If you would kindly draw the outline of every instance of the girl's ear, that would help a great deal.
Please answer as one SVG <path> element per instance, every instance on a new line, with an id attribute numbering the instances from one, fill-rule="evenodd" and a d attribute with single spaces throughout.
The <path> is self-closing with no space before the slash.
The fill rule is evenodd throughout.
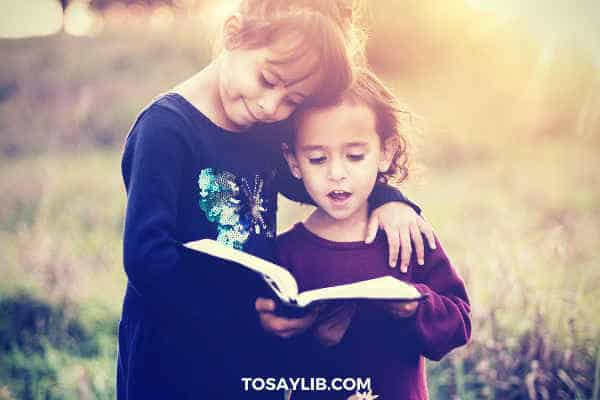
<path id="1" fill-rule="evenodd" d="M 241 30 L 243 25 L 242 18 L 241 14 L 236 13 L 228 17 L 223 26 L 223 42 L 225 50 L 232 50 L 239 46 L 239 40 L 238 35 Z"/>
<path id="2" fill-rule="evenodd" d="M 381 148 L 381 155 L 378 167 L 379 172 L 383 173 L 387 172 L 390 168 L 392 161 L 393 163 L 394 156 L 398 148 L 398 138 L 394 136 L 386 138 Z"/>
<path id="3" fill-rule="evenodd" d="M 291 173 L 294 177 L 298 179 L 302 179 L 301 171 L 300 171 L 297 160 L 293 152 L 290 148 L 287 143 L 282 143 L 282 149 L 284 157 L 286 160 Z"/>

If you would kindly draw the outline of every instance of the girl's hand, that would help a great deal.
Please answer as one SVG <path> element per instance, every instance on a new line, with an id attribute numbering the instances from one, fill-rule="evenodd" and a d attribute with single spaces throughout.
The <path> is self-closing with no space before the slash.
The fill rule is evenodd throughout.
<path id="1" fill-rule="evenodd" d="M 385 310 L 392 315 L 395 319 L 404 318 L 408 318 L 415 314 L 419 304 L 418 300 L 411 302 L 386 302 L 382 304 Z"/>
<path id="2" fill-rule="evenodd" d="M 415 248 L 419 265 L 424 265 L 424 247 L 422 234 L 426 236 L 430 249 L 436 249 L 433 227 L 409 206 L 400 202 L 390 202 L 379 207 L 372 212 L 369 221 L 367 230 L 366 243 L 371 243 L 375 238 L 377 231 L 380 227 L 386 232 L 389 248 L 389 263 L 392 268 L 396 267 L 400 246 L 402 249 L 400 267 L 401 271 L 406 274 L 412 250 L 411 238 Z"/>
<path id="3" fill-rule="evenodd" d="M 274 313 L 276 306 L 274 300 L 263 298 L 257 298 L 255 302 L 255 308 L 259 315 L 260 321 L 264 330 L 283 338 L 288 338 L 299 334 L 307 330 L 314 322 L 318 314 L 318 308 L 316 308 L 310 313 L 304 317 L 290 319 L 277 315 Z"/>

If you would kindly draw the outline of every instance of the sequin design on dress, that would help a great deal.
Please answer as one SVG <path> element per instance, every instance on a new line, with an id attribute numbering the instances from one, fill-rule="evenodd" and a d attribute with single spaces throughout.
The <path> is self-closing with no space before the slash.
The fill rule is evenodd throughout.
<path id="1" fill-rule="evenodd" d="M 264 235 L 268 237 L 274 237 L 274 228 L 265 217 L 266 213 L 270 212 L 269 202 L 264 198 L 264 179 L 259 175 L 255 175 L 253 181 L 249 182 L 245 177 L 238 177 L 227 171 L 217 172 L 211 168 L 202 169 L 198 179 L 199 193 L 199 204 L 209 221 L 217 224 L 217 241 L 225 245 L 241 250 L 251 235 Z"/>

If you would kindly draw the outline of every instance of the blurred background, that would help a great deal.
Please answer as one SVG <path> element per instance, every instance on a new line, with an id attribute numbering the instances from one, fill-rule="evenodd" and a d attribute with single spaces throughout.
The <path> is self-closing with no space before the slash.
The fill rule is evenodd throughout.
<path id="1" fill-rule="evenodd" d="M 364 4 L 362 20 L 369 28 L 368 56 L 371 64 L 414 114 L 412 177 L 400 188 L 423 208 L 468 285 L 473 306 L 474 330 L 473 342 L 438 363 L 428 362 L 431 399 L 600 399 L 600 158 L 600 3 L 595 0 L 503 0 L 380 0 Z M 138 112 L 156 96 L 207 65 L 219 23 L 232 7 L 232 2 L 209 0 L 62 0 L 0 0 L 0 309 L 0 399 L 114 399 L 116 331 L 125 279 L 121 263 L 121 238 L 125 199 L 120 173 L 120 154 L 126 133 Z M 281 231 L 307 212 L 305 208 L 284 202 L 279 222 Z"/>

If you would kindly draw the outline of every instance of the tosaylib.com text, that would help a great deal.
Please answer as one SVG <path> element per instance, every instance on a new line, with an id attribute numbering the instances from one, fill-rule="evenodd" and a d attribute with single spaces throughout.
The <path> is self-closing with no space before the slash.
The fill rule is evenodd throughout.
<path id="1" fill-rule="evenodd" d="M 319 377 L 241 377 L 242 390 L 247 391 L 278 391 L 282 390 L 289 391 L 339 391 L 356 392 L 371 391 L 371 378 L 353 377 L 335 377 L 331 378 Z"/>

